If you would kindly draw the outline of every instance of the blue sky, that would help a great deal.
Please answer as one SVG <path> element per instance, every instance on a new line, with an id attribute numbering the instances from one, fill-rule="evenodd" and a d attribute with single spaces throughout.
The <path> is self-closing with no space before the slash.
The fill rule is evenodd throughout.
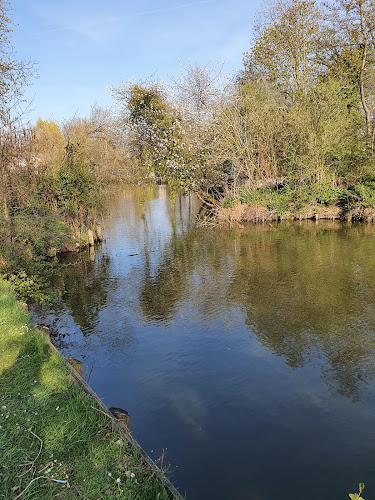
<path id="1" fill-rule="evenodd" d="M 250 47 L 251 28 L 260 5 L 260 0 L 249 1 L 241 0 L 140 0 L 136 1 L 120 0 L 11 0 L 12 16 L 18 26 L 13 35 L 13 42 L 19 58 L 37 60 L 39 77 L 28 91 L 27 97 L 33 99 L 30 121 L 35 122 L 37 118 L 61 120 L 70 118 L 76 113 L 80 116 L 87 116 L 92 105 L 108 106 L 112 102 L 105 89 L 105 85 L 118 84 L 132 77 L 141 78 L 156 72 L 156 77 L 165 80 L 179 72 L 179 61 L 186 63 L 188 59 L 203 64 L 226 61 L 226 70 L 231 71 L 242 67 L 242 53 Z"/>

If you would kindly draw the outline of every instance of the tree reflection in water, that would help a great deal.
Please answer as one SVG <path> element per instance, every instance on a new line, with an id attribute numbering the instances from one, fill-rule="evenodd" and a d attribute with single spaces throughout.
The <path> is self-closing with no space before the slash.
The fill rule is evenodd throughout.
<path id="1" fill-rule="evenodd" d="M 146 258 L 140 295 L 140 303 L 146 320 L 170 322 L 182 302 L 188 302 L 202 323 L 213 322 L 232 305 L 240 306 L 246 313 L 246 324 L 259 341 L 275 354 L 283 357 L 290 368 L 299 368 L 311 363 L 320 365 L 322 376 L 328 385 L 349 398 L 357 399 L 359 385 L 374 379 L 375 312 L 371 306 L 375 301 L 375 258 L 372 250 L 374 234 L 372 226 L 362 224 L 352 228 L 337 222 L 305 223 L 248 227 L 245 231 L 205 230 L 193 229 L 185 234 L 174 234 L 156 271 L 152 275 Z"/>

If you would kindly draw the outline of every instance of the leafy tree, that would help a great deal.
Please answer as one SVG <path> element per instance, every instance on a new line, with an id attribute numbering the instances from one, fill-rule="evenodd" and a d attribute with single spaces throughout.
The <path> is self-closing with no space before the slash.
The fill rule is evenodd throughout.
<path id="1" fill-rule="evenodd" d="M 362 122 L 360 111 L 355 105 L 355 98 L 337 79 L 330 79 L 319 83 L 306 94 L 300 93 L 285 115 L 284 125 L 282 135 L 282 154 L 280 160 L 282 164 L 282 170 L 289 180 L 290 188 L 303 185 L 308 186 L 315 184 L 321 185 L 325 184 L 334 187 L 342 184 L 349 174 L 354 176 L 353 165 L 360 166 L 361 138 L 358 133 Z"/>
<path id="2" fill-rule="evenodd" d="M 195 167 L 189 160 L 184 142 L 186 132 L 182 118 L 177 110 L 168 100 L 165 92 L 160 83 L 146 82 L 142 84 L 132 83 L 109 89 L 119 105 L 123 120 L 123 125 L 127 130 L 129 141 L 129 146 L 133 158 L 141 168 L 146 169 L 145 176 L 155 175 L 158 180 L 163 182 L 167 181 L 174 192 L 194 188 L 194 173 Z"/>
<path id="3" fill-rule="evenodd" d="M 35 135 L 37 143 L 36 146 L 37 163 L 43 168 L 49 171 L 52 175 L 56 174 L 61 165 L 65 155 L 65 142 L 61 131 L 57 123 L 53 120 L 45 121 L 39 118 L 35 128 Z"/>
<path id="4" fill-rule="evenodd" d="M 218 115 L 212 126 L 212 132 L 213 138 L 208 155 L 209 161 L 215 163 L 218 169 L 224 171 L 235 193 L 239 185 L 244 184 L 253 187 L 266 178 L 274 177 L 279 175 L 277 159 L 283 115 L 283 100 L 279 92 L 272 87 L 269 83 L 261 79 L 238 87 L 231 100 Z"/>
<path id="5" fill-rule="evenodd" d="M 293 96 L 298 91 L 306 91 L 310 83 L 315 79 L 317 62 L 316 57 L 316 48 L 321 32 L 321 13 L 314 0 L 277 0 L 270 8 L 263 12 L 260 22 L 255 28 L 255 39 L 254 44 L 250 51 L 244 54 L 244 69 L 241 79 L 248 80 L 264 77 L 269 81 L 276 84 L 282 91 Z"/>
<path id="6" fill-rule="evenodd" d="M 352 75 L 357 87 L 366 121 L 366 133 L 370 138 L 372 134 L 372 116 L 375 109 L 375 55 L 374 51 L 375 17 L 375 3 L 371 0 L 336 0 L 336 4 L 330 6 L 332 31 L 334 35 L 335 50 L 333 52 L 337 51 L 337 45 L 341 49 L 339 53 L 341 57 L 341 61 L 347 61 L 347 74 Z"/>

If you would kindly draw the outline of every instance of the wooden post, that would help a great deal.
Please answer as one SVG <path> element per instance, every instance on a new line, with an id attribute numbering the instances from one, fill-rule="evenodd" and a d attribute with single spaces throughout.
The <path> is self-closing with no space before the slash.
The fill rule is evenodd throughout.
<path id="1" fill-rule="evenodd" d="M 77 372 L 82 378 L 83 376 L 83 366 L 82 362 L 74 358 L 66 358 L 66 360 Z"/>
<path id="2" fill-rule="evenodd" d="M 28 307 L 27 303 L 23 302 L 19 302 L 21 308 L 24 312 L 28 312 Z"/>
<path id="3" fill-rule="evenodd" d="M 91 246 L 89 248 L 89 255 L 90 261 L 94 261 L 95 259 L 95 255 L 94 248 L 95 247 Z"/>
<path id="4" fill-rule="evenodd" d="M 47 342 L 51 343 L 50 335 L 50 331 L 48 327 L 44 325 L 37 325 L 36 329 L 43 334 Z"/>
<path id="5" fill-rule="evenodd" d="M 90 247 L 93 246 L 94 246 L 94 241 L 93 232 L 92 230 L 88 230 L 87 233 L 89 245 Z"/>
<path id="6" fill-rule="evenodd" d="M 114 407 L 110 407 L 109 410 L 112 415 L 118 420 L 120 425 L 125 428 L 129 433 L 130 431 L 130 414 L 126 411 L 122 409 Z"/>
<path id="7" fill-rule="evenodd" d="M 99 243 L 103 241 L 102 232 L 101 226 L 99 225 L 97 225 L 96 228 L 96 232 L 97 240 Z"/>

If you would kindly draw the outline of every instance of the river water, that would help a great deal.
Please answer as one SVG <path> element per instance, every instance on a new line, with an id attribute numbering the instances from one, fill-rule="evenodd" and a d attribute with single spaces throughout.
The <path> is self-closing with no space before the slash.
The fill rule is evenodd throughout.
<path id="1" fill-rule="evenodd" d="M 199 204 L 192 196 L 184 196 L 171 207 L 165 186 L 143 189 L 114 190 L 110 197 L 104 233 L 105 241 L 91 262 L 85 253 L 74 257 L 54 287 L 66 292 L 53 310 L 38 310 L 39 319 L 53 328 L 53 341 L 65 354 L 82 360 L 91 386 L 108 406 L 122 407 L 131 413 L 132 434 L 156 461 L 165 449 L 164 462 L 171 462 L 172 480 L 188 500 L 266 500 L 347 498 L 361 480 L 366 484 L 365 498 L 375 498 L 375 233 L 373 225 L 330 222 L 304 222 L 252 226 L 230 230 L 195 227 Z"/>

